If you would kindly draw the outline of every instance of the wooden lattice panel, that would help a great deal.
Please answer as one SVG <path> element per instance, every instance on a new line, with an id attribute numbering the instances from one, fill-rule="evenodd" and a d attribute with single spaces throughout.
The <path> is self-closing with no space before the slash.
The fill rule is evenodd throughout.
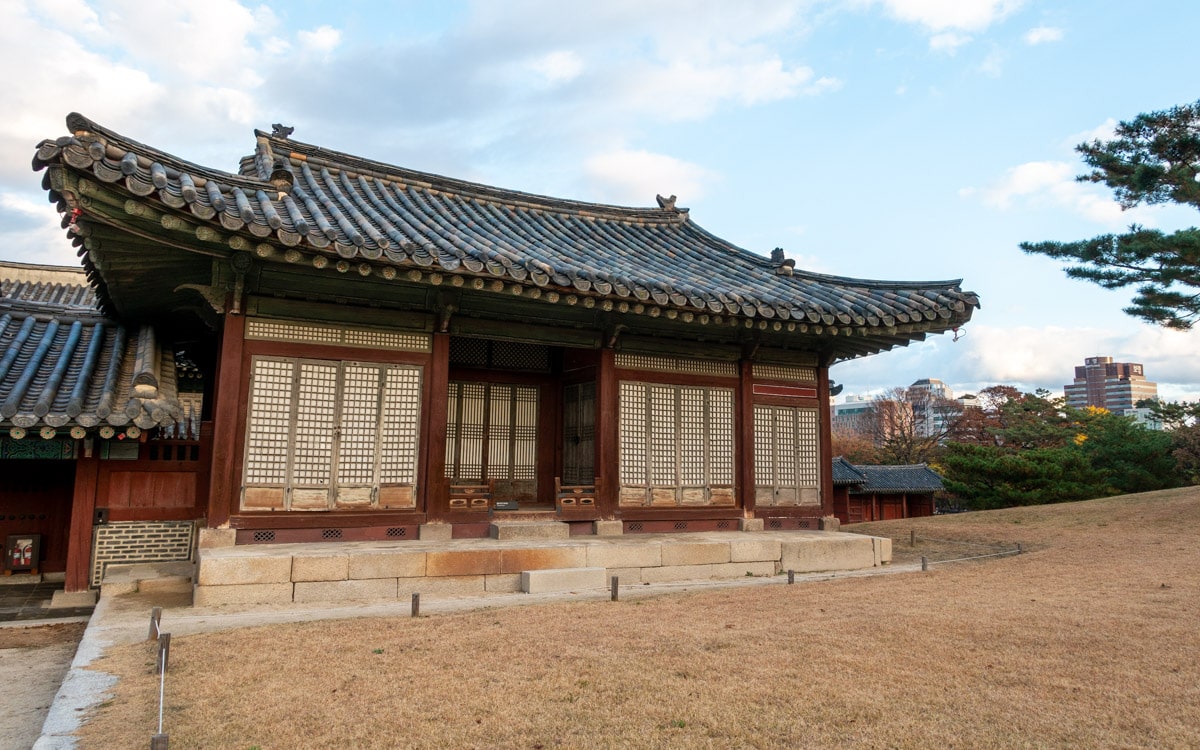
<path id="1" fill-rule="evenodd" d="M 522 495 L 530 492 L 528 483 L 537 480 L 538 388 L 531 386 L 470 382 L 451 382 L 449 386 L 449 402 L 447 432 L 446 476 L 457 481 L 504 480 L 526 482 L 520 485 Z"/>
<path id="2" fill-rule="evenodd" d="M 427 352 L 431 350 L 431 340 L 428 334 L 390 331 L 353 327 L 342 327 L 317 324 L 252 318 L 247 321 L 246 338 L 254 340 L 266 340 L 352 346 L 376 349 Z"/>
<path id="3" fill-rule="evenodd" d="M 764 506 L 786 506 L 820 504 L 820 491 L 818 419 L 817 409 L 759 405 L 754 406 L 754 424 L 756 504 Z"/>
<path id="4" fill-rule="evenodd" d="M 623 381 L 620 386 L 620 502 L 624 505 L 705 505 L 732 502 L 734 426 L 732 389 L 644 383 Z"/>
<path id="5" fill-rule="evenodd" d="M 738 375 L 738 366 L 736 362 L 728 361 L 629 353 L 617 353 L 615 360 L 616 367 L 623 369 L 656 371 L 691 374 L 734 377 Z"/>
<path id="6" fill-rule="evenodd" d="M 595 383 L 589 381 L 566 386 L 564 390 L 564 410 L 563 483 L 567 485 L 589 485 L 594 481 L 595 433 Z"/>
<path id="7" fill-rule="evenodd" d="M 244 509 L 326 510 L 332 507 L 415 507 L 416 454 L 419 437 L 420 368 L 403 365 L 264 357 L 253 358 L 242 505 Z"/>
<path id="8" fill-rule="evenodd" d="M 755 379 L 789 381 L 796 381 L 817 382 L 817 369 L 813 367 L 755 363 L 752 367 L 752 374 Z"/>

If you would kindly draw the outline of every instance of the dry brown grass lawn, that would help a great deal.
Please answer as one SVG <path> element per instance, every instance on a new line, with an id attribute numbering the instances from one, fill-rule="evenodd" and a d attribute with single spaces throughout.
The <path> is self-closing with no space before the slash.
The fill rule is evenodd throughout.
<path id="1" fill-rule="evenodd" d="M 1079 503 L 874 524 L 870 531 L 890 534 L 906 546 L 910 527 L 932 538 L 1026 545 L 1027 555 L 935 567 L 930 572 L 838 580 L 815 584 L 728 589 L 634 601 L 573 603 L 428 617 L 292 624 L 179 638 L 173 643 L 166 722 L 172 748 L 320 748 L 869 747 L 873 748 L 1200 747 L 1200 488 Z M 157 679 L 152 675 L 151 645 L 117 648 L 96 666 L 121 675 L 117 695 L 83 728 L 83 748 L 145 747 L 156 720 Z"/>

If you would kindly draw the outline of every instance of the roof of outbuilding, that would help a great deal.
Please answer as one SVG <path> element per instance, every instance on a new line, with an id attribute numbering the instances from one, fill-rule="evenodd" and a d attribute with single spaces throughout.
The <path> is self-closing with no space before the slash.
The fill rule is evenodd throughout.
<path id="1" fill-rule="evenodd" d="M 832 480 L 834 486 L 840 486 L 857 485 L 865 483 L 868 480 L 866 474 L 853 464 L 841 456 L 836 456 L 832 462 Z"/>
<path id="2" fill-rule="evenodd" d="M 867 477 L 865 483 L 850 490 L 852 494 L 931 493 L 943 490 L 942 477 L 924 464 L 914 465 L 859 465 L 855 467 Z"/>
<path id="3" fill-rule="evenodd" d="M 112 426 L 148 428 L 173 424 L 185 418 L 176 396 L 174 359 L 171 351 L 161 351 L 150 327 L 130 330 L 104 317 L 96 307 L 93 293 L 81 269 L 0 262 L 0 426 L 9 429 Z"/>
<path id="4" fill-rule="evenodd" d="M 961 289 L 960 280 L 903 282 L 857 279 L 804 272 L 779 255 L 767 259 L 705 232 L 672 199 L 660 199 L 658 208 L 629 208 L 549 198 L 398 168 L 256 130 L 255 154 L 242 160 L 239 175 L 197 166 L 114 133 L 75 113 L 68 117 L 69 136 L 42 142 L 33 161 L 36 170 L 59 162 L 102 183 L 120 186 L 133 200 L 186 219 L 163 216 L 162 227 L 188 231 L 201 238 L 227 238 L 233 248 L 272 250 L 265 242 L 319 256 L 313 266 L 350 263 L 361 275 L 395 276 L 388 268 L 434 269 L 639 306 L 655 316 L 663 309 L 698 316 L 716 315 L 757 320 L 760 325 L 795 324 L 809 335 L 859 336 L 872 340 L 845 357 L 881 350 L 963 325 L 979 305 L 978 295 Z M 126 205 L 126 211 L 138 216 L 144 209 Z M 48 178 L 52 199 L 59 199 Z"/>

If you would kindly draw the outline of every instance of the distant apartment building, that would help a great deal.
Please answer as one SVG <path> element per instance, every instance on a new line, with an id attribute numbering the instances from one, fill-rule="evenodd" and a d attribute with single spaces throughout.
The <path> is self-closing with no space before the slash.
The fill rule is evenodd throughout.
<path id="1" fill-rule="evenodd" d="M 1146 380 L 1142 363 L 1116 363 L 1109 357 L 1086 357 L 1084 365 L 1075 367 L 1074 383 L 1064 386 L 1067 405 L 1074 408 L 1099 407 L 1117 414 L 1123 414 L 1134 409 L 1140 400 L 1157 398 L 1157 384 Z"/>
<path id="2" fill-rule="evenodd" d="M 923 437 L 929 437 L 945 434 L 951 422 L 960 412 L 954 404 L 954 394 L 952 389 L 941 380 L 934 378 L 924 378 L 916 381 L 909 387 L 908 392 L 912 406 L 915 422 L 915 433 Z"/>
<path id="3" fill-rule="evenodd" d="M 950 423 L 963 409 L 955 403 L 953 391 L 944 382 L 934 378 L 919 379 L 906 389 L 907 396 L 900 400 L 893 400 L 887 395 L 876 397 L 857 395 L 848 395 L 843 403 L 831 405 L 833 429 L 865 433 L 873 433 L 878 439 L 898 432 L 926 437 L 943 434 Z"/>
<path id="4" fill-rule="evenodd" d="M 857 432 L 864 432 L 869 430 L 872 417 L 875 407 L 875 403 L 872 397 L 857 395 L 848 395 L 842 404 L 832 404 L 832 426 L 834 430 L 839 430 Z"/>

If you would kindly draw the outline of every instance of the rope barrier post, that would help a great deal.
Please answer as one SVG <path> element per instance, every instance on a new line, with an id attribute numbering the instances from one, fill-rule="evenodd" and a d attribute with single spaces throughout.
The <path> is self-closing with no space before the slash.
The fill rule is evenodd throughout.
<path id="1" fill-rule="evenodd" d="M 915 547 L 916 536 L 915 533 L 915 529 L 910 529 L 910 547 Z"/>
<path id="2" fill-rule="evenodd" d="M 419 617 L 420 607 L 420 593 L 412 593 L 411 616 L 415 618 Z"/>
<path id="3" fill-rule="evenodd" d="M 150 619 L 149 631 L 147 640 L 154 640 L 158 637 L 162 611 L 162 607 L 153 607 L 151 612 Z"/>
<path id="4" fill-rule="evenodd" d="M 158 734 L 152 735 L 150 743 L 150 750 L 168 750 L 169 735 L 160 733 Z"/>
<path id="5" fill-rule="evenodd" d="M 1022 554 L 1023 552 L 1023 548 L 1021 543 L 1017 543 L 1017 554 Z"/>
<path id="6" fill-rule="evenodd" d="M 790 585 L 794 584 L 795 578 L 795 572 L 792 568 L 787 571 L 788 579 L 788 584 Z"/>
<path id="7" fill-rule="evenodd" d="M 158 639 L 159 655 L 156 671 L 160 674 L 165 673 L 168 667 L 171 637 L 171 633 L 161 633 Z"/>
<path id="8" fill-rule="evenodd" d="M 923 556 L 921 558 L 921 568 L 922 572 L 928 571 L 928 561 L 927 557 Z"/>
<path id="9" fill-rule="evenodd" d="M 610 584 L 611 588 L 610 600 L 615 602 L 619 600 L 619 580 L 618 576 L 612 576 Z"/>

